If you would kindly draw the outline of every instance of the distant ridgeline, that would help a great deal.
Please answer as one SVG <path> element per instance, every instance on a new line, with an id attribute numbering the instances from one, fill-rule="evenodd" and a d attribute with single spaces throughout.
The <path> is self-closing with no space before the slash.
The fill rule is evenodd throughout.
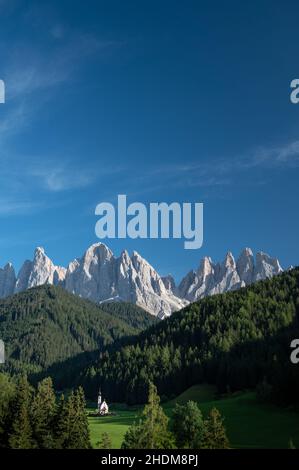
<path id="1" fill-rule="evenodd" d="M 82 372 L 78 380 L 90 397 L 96 396 L 99 382 L 110 401 L 137 403 L 145 402 L 149 379 L 157 385 L 160 395 L 168 397 L 176 396 L 191 385 L 205 382 L 216 384 L 220 393 L 248 389 L 258 388 L 260 395 L 267 399 L 286 404 L 299 402 L 299 365 L 292 364 L 290 360 L 290 343 L 295 338 L 299 338 L 299 267 L 271 279 L 259 282 L 237 291 L 208 297 L 190 305 L 172 316 L 134 337 L 125 345 L 114 345 L 99 355 L 99 360 Z"/>

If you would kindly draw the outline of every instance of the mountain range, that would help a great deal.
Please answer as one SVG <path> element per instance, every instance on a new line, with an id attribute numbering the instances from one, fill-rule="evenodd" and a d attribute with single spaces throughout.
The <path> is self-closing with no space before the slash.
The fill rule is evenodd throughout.
<path id="1" fill-rule="evenodd" d="M 70 262 L 67 268 L 56 266 L 46 254 L 43 248 L 39 247 L 35 249 L 33 260 L 26 260 L 17 275 L 11 263 L 6 264 L 0 271 L 0 297 L 3 298 L 30 288 L 46 284 L 61 286 L 69 292 L 98 303 L 113 301 L 124 301 L 133 303 L 140 306 L 152 314 L 161 318 L 166 317 L 190 303 L 207 296 L 234 290 L 249 285 L 253 282 L 274 276 L 283 271 L 278 260 L 262 252 L 257 253 L 255 260 L 251 249 L 245 247 L 236 262 L 231 252 L 228 252 L 223 262 L 214 264 L 209 256 L 202 259 L 197 270 L 191 270 L 177 286 L 172 276 L 161 277 L 151 265 L 135 251 L 130 255 L 124 250 L 118 258 L 111 251 L 104 243 L 97 243 L 90 246 L 81 258 L 77 258 Z"/>

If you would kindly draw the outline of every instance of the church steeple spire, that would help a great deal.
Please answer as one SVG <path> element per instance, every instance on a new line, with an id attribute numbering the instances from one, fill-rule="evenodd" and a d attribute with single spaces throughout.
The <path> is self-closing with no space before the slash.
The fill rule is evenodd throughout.
<path id="1" fill-rule="evenodd" d="M 100 410 L 101 405 L 102 401 L 101 391 L 101 387 L 99 390 L 98 399 L 98 409 Z"/>

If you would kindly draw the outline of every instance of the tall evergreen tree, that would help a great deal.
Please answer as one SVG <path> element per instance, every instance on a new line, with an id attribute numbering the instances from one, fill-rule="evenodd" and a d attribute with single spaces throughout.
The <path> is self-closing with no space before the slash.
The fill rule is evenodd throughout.
<path id="1" fill-rule="evenodd" d="M 177 448 L 199 449 L 201 445 L 202 437 L 203 437 L 204 425 L 203 421 L 202 414 L 196 402 L 192 401 L 188 401 L 185 405 L 176 404 L 173 413 L 172 430 L 175 436 Z"/>
<path id="2" fill-rule="evenodd" d="M 38 388 L 32 404 L 32 413 L 33 435 L 38 448 L 52 448 L 54 444 L 53 428 L 53 424 L 56 411 L 56 400 L 51 378 L 46 378 L 38 384 Z"/>
<path id="3" fill-rule="evenodd" d="M 77 444 L 77 448 L 86 449 L 91 448 L 89 428 L 88 420 L 86 412 L 86 404 L 84 392 L 83 388 L 80 386 L 77 390 L 74 396 L 76 415 L 76 423 L 78 431 Z"/>
<path id="4" fill-rule="evenodd" d="M 291 449 L 296 449 L 296 445 L 295 447 L 293 440 L 291 439 L 290 438 L 288 448 Z"/>
<path id="5" fill-rule="evenodd" d="M 142 425 L 140 420 L 139 424 L 135 423 L 129 427 L 124 437 L 124 439 L 121 446 L 122 449 L 142 449 L 142 443 L 141 436 L 143 429 Z"/>
<path id="6" fill-rule="evenodd" d="M 101 435 L 99 442 L 97 444 L 100 449 L 111 449 L 112 447 L 112 443 L 110 435 L 106 432 L 103 432 Z"/>
<path id="7" fill-rule="evenodd" d="M 122 447 L 124 449 L 169 449 L 174 447 L 174 440 L 172 435 L 168 429 L 168 419 L 160 405 L 160 399 L 157 393 L 157 389 L 153 383 L 149 383 L 149 390 L 148 403 L 145 407 L 142 413 L 141 419 L 139 424 L 135 424 L 127 431 Z"/>
<path id="8" fill-rule="evenodd" d="M 54 420 L 53 424 L 54 444 L 55 448 L 66 448 L 69 437 L 70 432 L 69 413 L 69 402 L 65 399 L 64 395 L 61 395 L 57 408 L 57 411 Z"/>
<path id="9" fill-rule="evenodd" d="M 10 447 L 17 449 L 29 449 L 34 447 L 34 444 L 32 434 L 32 427 L 30 419 L 30 409 L 32 393 L 26 376 L 22 376 L 19 380 L 17 386 L 17 390 L 13 404 L 12 411 L 13 409 L 13 416 L 12 427 L 9 442 Z"/>
<path id="10" fill-rule="evenodd" d="M 9 439 L 8 431 L 12 418 L 12 405 L 16 391 L 15 389 L 15 385 L 9 376 L 6 374 L 1 373 L 0 376 L 0 447 L 8 447 L 8 437 Z"/>
<path id="11" fill-rule="evenodd" d="M 211 410 L 208 417 L 204 422 L 204 429 L 202 443 L 202 448 L 213 449 L 229 449 L 229 442 L 223 422 L 223 419 L 218 409 L 214 407 Z"/>
<path id="12" fill-rule="evenodd" d="M 62 397 L 58 407 L 58 415 L 55 428 L 56 440 L 56 446 L 60 448 L 79 449 L 87 449 L 91 447 L 88 422 L 85 408 L 86 406 L 83 388 L 79 386 L 79 389 L 74 392 L 72 392 L 66 400 Z"/>

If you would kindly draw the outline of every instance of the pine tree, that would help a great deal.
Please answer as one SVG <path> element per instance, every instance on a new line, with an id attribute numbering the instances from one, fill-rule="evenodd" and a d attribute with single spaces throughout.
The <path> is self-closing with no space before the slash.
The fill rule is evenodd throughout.
<path id="1" fill-rule="evenodd" d="M 32 418 L 34 439 L 35 439 L 38 448 L 52 448 L 54 443 L 53 428 L 53 422 L 56 410 L 56 401 L 51 378 L 46 378 L 38 384 L 38 389 L 33 401 L 32 408 Z"/>
<path id="2" fill-rule="evenodd" d="M 229 449 L 229 441 L 227 437 L 225 428 L 223 424 L 223 420 L 220 413 L 218 409 L 214 407 L 211 410 L 209 414 L 208 419 L 204 421 L 204 429 L 202 441 L 202 448 L 213 449 Z"/>
<path id="3" fill-rule="evenodd" d="M 172 435 L 168 430 L 168 419 L 160 405 L 160 399 L 157 393 L 157 389 L 153 383 L 149 383 L 149 390 L 148 403 L 145 407 L 142 413 L 140 422 L 138 425 L 134 424 L 127 432 L 122 446 L 123 449 L 169 449 L 174 447 L 174 440 Z"/>
<path id="4" fill-rule="evenodd" d="M 1 373 L 0 376 L 0 447 L 8 447 L 8 440 L 9 436 L 8 432 L 10 427 L 13 415 L 12 412 L 12 405 L 14 398 L 16 392 L 14 383 L 8 375 Z"/>
<path id="5" fill-rule="evenodd" d="M 57 409 L 56 416 L 54 417 L 53 428 L 54 440 L 54 444 L 55 448 L 66 448 L 68 441 L 70 432 L 69 413 L 69 402 L 65 399 L 64 395 L 61 395 L 59 403 Z"/>
<path id="6" fill-rule="evenodd" d="M 103 432 L 101 435 L 99 442 L 97 444 L 100 449 L 111 449 L 112 447 L 112 443 L 110 435 L 106 432 Z"/>
<path id="7" fill-rule="evenodd" d="M 79 430 L 77 442 L 78 448 L 85 449 L 91 448 L 89 428 L 88 420 L 86 412 L 86 404 L 84 392 L 83 388 L 80 386 L 76 392 L 74 396 L 75 406 L 77 417 L 77 426 Z"/>
<path id="8" fill-rule="evenodd" d="M 12 428 L 9 440 L 10 447 L 17 449 L 29 449 L 34 447 L 32 435 L 32 426 L 30 420 L 30 415 L 31 391 L 28 381 L 26 376 L 22 376 L 19 380 L 17 386 L 17 390 L 13 404 L 13 417 Z"/>
<path id="9" fill-rule="evenodd" d="M 203 436 L 204 423 L 203 422 L 202 414 L 196 402 L 192 401 L 188 401 L 186 405 L 182 405 L 176 404 L 174 409 L 173 414 L 172 430 L 175 436 L 177 448 L 199 449 L 201 445 L 201 441 Z"/>
<path id="10" fill-rule="evenodd" d="M 289 444 L 288 448 L 291 449 L 296 449 L 296 445 L 295 447 L 294 443 L 292 439 L 289 440 Z"/>
<path id="11" fill-rule="evenodd" d="M 61 399 L 58 408 L 58 415 L 56 419 L 55 433 L 56 437 L 56 446 L 60 448 L 77 449 L 87 449 L 91 447 L 88 422 L 85 408 L 86 406 L 83 388 L 81 387 L 76 391 L 71 393 L 67 400 Z"/>

